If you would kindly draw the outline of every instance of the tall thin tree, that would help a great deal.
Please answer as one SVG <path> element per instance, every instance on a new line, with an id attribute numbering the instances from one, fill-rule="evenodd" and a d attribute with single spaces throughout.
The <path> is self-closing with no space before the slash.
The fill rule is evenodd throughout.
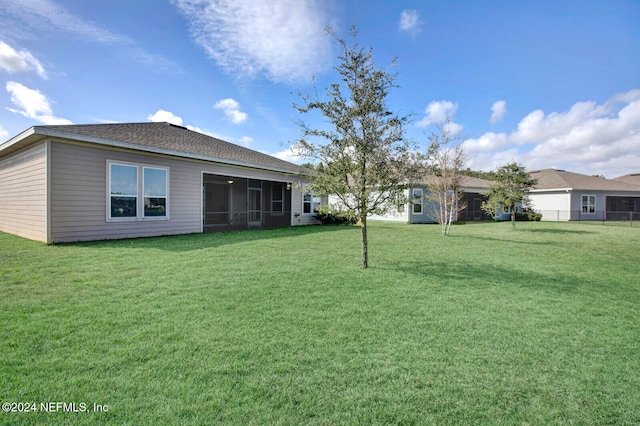
<path id="1" fill-rule="evenodd" d="M 396 115 L 387 104 L 387 97 L 392 89 L 397 88 L 396 75 L 375 65 L 371 50 L 360 47 L 356 41 L 357 29 L 351 26 L 352 43 L 348 43 L 328 28 L 327 32 L 336 39 L 343 52 L 337 58 L 341 61 L 335 68 L 342 81 L 325 88 L 326 99 L 321 99 L 316 89 L 314 95 L 301 95 L 303 105 L 293 105 L 300 113 L 319 112 L 330 125 L 324 129 L 311 128 L 301 120 L 298 124 L 303 134 L 295 146 L 297 154 L 318 162 L 323 172 L 311 175 L 309 189 L 321 195 L 332 195 L 338 198 L 342 207 L 358 220 L 361 230 L 362 268 L 368 268 L 368 251 L 367 218 L 373 214 L 383 214 L 391 208 L 396 208 L 407 181 L 411 179 L 412 167 L 412 144 L 405 139 L 404 127 L 408 122 L 408 117 Z M 395 65 L 395 59 L 390 65 Z"/>
<path id="2" fill-rule="evenodd" d="M 462 186 L 464 177 L 462 173 L 465 162 L 465 156 L 461 144 L 462 136 L 452 131 L 451 122 L 448 120 L 437 132 L 433 132 L 428 137 L 430 144 L 426 155 L 428 176 L 427 181 L 428 192 L 426 196 L 430 212 L 441 225 L 442 235 L 448 235 L 453 221 L 457 219 L 458 213 L 466 207 L 463 198 Z"/>

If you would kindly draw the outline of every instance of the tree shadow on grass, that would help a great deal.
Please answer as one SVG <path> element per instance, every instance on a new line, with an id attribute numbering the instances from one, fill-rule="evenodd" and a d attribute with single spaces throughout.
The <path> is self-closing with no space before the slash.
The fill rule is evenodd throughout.
<path id="1" fill-rule="evenodd" d="M 561 229 L 543 228 L 537 229 L 531 228 L 525 229 L 517 229 L 517 232 L 539 233 L 542 234 L 593 234 L 596 233 L 592 231 L 578 230 Z"/>
<path id="2" fill-rule="evenodd" d="M 414 276 L 424 280 L 426 284 L 436 288 L 454 287 L 481 288 L 496 287 L 515 288 L 550 291 L 557 293 L 574 293 L 581 284 L 580 279 L 568 273 L 562 274 L 543 273 L 504 266 L 499 261 L 488 263 L 477 263 L 460 261 L 454 262 L 428 260 L 423 262 L 409 259 L 395 262 L 384 262 L 375 268 L 379 269 L 400 272 Z"/>
<path id="3" fill-rule="evenodd" d="M 214 248 L 261 240 L 268 240 L 298 237 L 340 232 L 359 232 L 359 228 L 350 226 L 310 225 L 302 226 L 288 227 L 260 230 L 246 230 L 211 233 L 199 233 L 169 236 L 160 236 L 113 240 L 106 240 L 58 244 L 58 245 L 91 248 L 153 249 L 174 252 L 185 252 L 197 250 Z"/>
<path id="4" fill-rule="evenodd" d="M 550 243 L 547 241 L 518 241 L 513 239 L 505 238 L 498 238 L 482 236 L 466 235 L 459 235 L 451 234 L 445 238 L 458 239 L 471 239 L 485 241 L 494 241 L 504 243 L 509 243 L 525 245 L 539 245 L 548 246 Z"/>

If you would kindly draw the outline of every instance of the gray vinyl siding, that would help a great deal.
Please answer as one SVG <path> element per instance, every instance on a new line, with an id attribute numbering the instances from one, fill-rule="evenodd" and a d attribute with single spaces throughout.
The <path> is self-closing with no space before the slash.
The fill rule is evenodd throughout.
<path id="1" fill-rule="evenodd" d="M 146 155 L 138 153 L 104 149 L 86 145 L 53 141 L 51 147 L 51 219 L 52 237 L 54 242 L 128 238 L 201 232 L 201 195 L 199 169 L 186 162 L 167 157 Z M 107 219 L 107 173 L 108 161 L 112 161 L 137 164 L 141 166 L 160 166 L 169 168 L 169 218 L 130 220 L 119 221 Z"/>
<path id="2" fill-rule="evenodd" d="M 320 223 L 313 214 L 303 214 L 303 192 L 301 192 L 302 184 L 307 183 L 299 180 L 294 183 L 292 191 L 292 225 L 296 226 L 301 225 L 307 225 L 318 224 Z M 325 198 L 322 203 L 327 205 L 327 199 Z"/>
<path id="3" fill-rule="evenodd" d="M 411 202 L 408 203 L 407 208 L 409 211 L 409 223 L 414 224 L 427 224 L 436 223 L 434 216 L 435 211 L 436 213 L 436 204 L 427 197 L 428 193 L 428 187 L 421 187 L 419 186 L 415 188 L 422 189 L 423 193 L 423 197 L 421 201 L 422 205 L 422 209 L 420 213 L 414 212 L 413 198 L 412 191 L 409 191 L 409 195 Z"/>
<path id="4" fill-rule="evenodd" d="M 202 173 L 278 181 L 292 181 L 291 177 L 284 174 L 159 155 L 147 154 L 127 150 L 107 149 L 86 144 L 74 143 L 53 140 L 51 144 L 51 225 L 53 242 L 130 238 L 202 232 Z M 141 166 L 158 166 L 169 168 L 168 219 L 107 220 L 107 168 L 108 161 L 131 163 Z"/>
<path id="5" fill-rule="evenodd" d="M 41 142 L 24 150 L 0 159 L 0 231 L 11 233 L 22 237 L 47 243 L 47 146 L 45 142 Z"/>

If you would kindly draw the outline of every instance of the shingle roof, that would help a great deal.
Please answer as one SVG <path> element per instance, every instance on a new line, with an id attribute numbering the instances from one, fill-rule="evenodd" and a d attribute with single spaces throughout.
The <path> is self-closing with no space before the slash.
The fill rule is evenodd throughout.
<path id="1" fill-rule="evenodd" d="M 299 174 L 308 174 L 307 168 L 231 143 L 179 126 L 164 122 L 159 123 L 151 122 L 139 123 L 34 126 L 35 134 L 51 135 L 107 145 L 120 146 L 125 145 L 133 149 L 139 149 L 145 151 L 164 153 L 186 157 L 226 163 Z"/>
<path id="2" fill-rule="evenodd" d="M 640 186 L 640 173 L 635 173 L 637 174 L 630 174 L 618 177 L 613 179 L 613 180 L 617 181 L 624 182 Z"/>
<path id="3" fill-rule="evenodd" d="M 628 191 L 640 191 L 640 186 L 621 181 L 569 172 L 563 170 L 549 169 L 534 171 L 529 174 L 538 181 L 537 185 L 532 190 L 566 189 L 579 190 Z"/>
<path id="4" fill-rule="evenodd" d="M 488 189 L 490 186 L 495 184 L 495 182 L 488 180 L 470 176 L 463 176 L 463 186 L 467 188 L 473 188 Z"/>

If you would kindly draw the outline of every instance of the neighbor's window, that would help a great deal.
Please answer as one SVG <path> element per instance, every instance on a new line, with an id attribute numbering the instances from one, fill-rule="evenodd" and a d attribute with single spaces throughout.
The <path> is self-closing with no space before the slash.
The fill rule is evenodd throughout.
<path id="1" fill-rule="evenodd" d="M 595 213 L 595 207 L 596 199 L 595 195 L 582 195 L 582 213 Z"/>
<path id="2" fill-rule="evenodd" d="M 310 193 L 303 194 L 303 214 L 316 214 L 321 203 L 321 198 Z"/>
<path id="3" fill-rule="evenodd" d="M 114 163 L 110 165 L 110 187 L 110 218 L 118 218 L 137 217 L 138 183 L 138 166 L 116 164 Z"/>
<path id="4" fill-rule="evenodd" d="M 164 218 L 168 217 L 168 169 L 159 167 L 137 165 L 133 164 L 123 164 L 108 162 L 109 198 L 108 219 L 127 219 Z"/>
<path id="5" fill-rule="evenodd" d="M 275 184 L 272 188 L 271 209 L 272 213 L 278 213 L 280 214 L 284 212 L 284 184 Z"/>
<path id="6" fill-rule="evenodd" d="M 167 192 L 167 170 L 165 169 L 149 167 L 143 167 L 144 217 L 165 217 L 167 212 L 166 210 Z"/>
<path id="7" fill-rule="evenodd" d="M 412 190 L 413 204 L 413 213 L 416 214 L 422 214 L 423 200 L 423 190 L 420 188 L 413 188 Z"/>

